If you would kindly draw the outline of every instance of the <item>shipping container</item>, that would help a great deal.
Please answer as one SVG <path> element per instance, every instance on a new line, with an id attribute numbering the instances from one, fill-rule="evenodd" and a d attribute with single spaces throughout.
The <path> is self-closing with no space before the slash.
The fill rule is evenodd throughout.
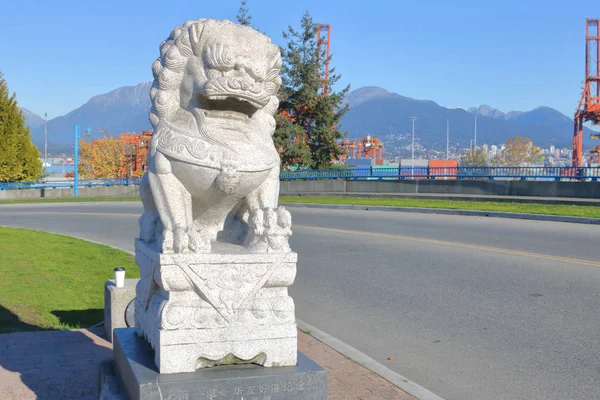
<path id="1" fill-rule="evenodd" d="M 431 176 L 435 176 L 435 179 L 448 180 L 452 180 L 456 179 L 458 168 L 458 160 L 430 160 L 429 165 L 429 173 Z"/>
<path id="2" fill-rule="evenodd" d="M 402 167 L 408 167 L 412 166 L 419 167 L 428 167 L 429 165 L 429 160 L 427 159 L 417 159 L 413 160 L 409 159 L 402 159 L 400 163 L 401 168 Z"/>
<path id="3" fill-rule="evenodd" d="M 346 160 L 346 164 L 347 166 L 366 167 L 370 167 L 372 164 L 373 160 L 369 158 L 347 158 Z"/>
<path id="4" fill-rule="evenodd" d="M 413 160 L 409 159 L 402 159 L 400 162 L 400 175 L 405 179 L 427 179 L 428 173 L 428 166 L 429 160 L 425 159 L 417 159 Z"/>

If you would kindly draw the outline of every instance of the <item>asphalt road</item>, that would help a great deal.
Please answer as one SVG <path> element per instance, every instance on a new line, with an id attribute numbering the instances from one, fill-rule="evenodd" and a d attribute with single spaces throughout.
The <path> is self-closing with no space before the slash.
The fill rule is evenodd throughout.
<path id="1" fill-rule="evenodd" d="M 299 318 L 342 340 L 390 368 L 449 400 L 550 399 L 600 399 L 600 255 L 597 226 L 562 223 L 456 216 L 291 208 L 294 220 L 292 246 L 299 255 L 298 276 L 291 290 Z M 77 236 L 132 251 L 141 207 L 140 203 L 121 203 L 0 205 L 0 225 L 21 226 Z M 35 252 L 35 243 L 23 244 Z"/>

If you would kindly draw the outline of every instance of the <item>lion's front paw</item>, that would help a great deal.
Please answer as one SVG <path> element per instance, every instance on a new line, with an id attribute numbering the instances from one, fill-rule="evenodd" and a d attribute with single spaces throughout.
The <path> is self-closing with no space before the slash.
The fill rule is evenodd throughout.
<path id="1" fill-rule="evenodd" d="M 259 209 L 252 211 L 248 223 L 252 231 L 255 236 L 262 236 L 264 232 L 264 223 L 263 225 L 264 216 L 263 211 Z"/>
<path id="2" fill-rule="evenodd" d="M 173 249 L 175 253 L 182 253 L 188 249 L 189 243 L 189 238 L 187 233 L 184 228 L 180 227 L 176 227 L 173 231 Z"/>
<path id="3" fill-rule="evenodd" d="M 172 231 L 168 229 L 164 229 L 161 234 L 161 236 L 158 240 L 158 241 L 161 246 L 163 254 L 164 253 L 169 253 L 173 251 L 173 233 Z"/>

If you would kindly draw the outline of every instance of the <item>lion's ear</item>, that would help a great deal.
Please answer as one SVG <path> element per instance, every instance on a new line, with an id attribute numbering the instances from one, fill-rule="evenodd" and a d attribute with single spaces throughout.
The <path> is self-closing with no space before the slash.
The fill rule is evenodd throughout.
<path id="1" fill-rule="evenodd" d="M 189 33 L 189 38 L 191 46 L 193 52 L 196 57 L 200 57 L 202 53 L 202 49 L 203 45 L 201 42 L 201 38 L 204 30 L 205 24 L 204 19 L 200 19 L 190 26 Z"/>

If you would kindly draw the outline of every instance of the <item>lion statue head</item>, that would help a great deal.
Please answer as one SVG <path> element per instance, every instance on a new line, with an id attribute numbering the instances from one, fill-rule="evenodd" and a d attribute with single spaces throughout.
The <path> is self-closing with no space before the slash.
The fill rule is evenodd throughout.
<path id="1" fill-rule="evenodd" d="M 152 102 L 149 118 L 156 134 L 162 132 L 159 127 L 167 125 L 170 137 L 163 134 L 175 148 L 184 149 L 198 160 L 212 151 L 211 160 L 220 164 L 220 160 L 236 160 L 238 164 L 248 158 L 247 164 L 252 164 L 251 158 L 259 151 L 259 158 L 271 160 L 271 164 L 279 161 L 271 137 L 275 129 L 274 115 L 278 106 L 277 94 L 281 81 L 279 74 L 282 65 L 279 48 L 271 43 L 268 37 L 249 27 L 235 24 L 226 20 L 221 21 L 201 19 L 194 21 L 189 21 L 173 30 L 169 38 L 160 45 L 160 56 L 152 66 L 154 81 L 150 94 Z M 177 141 L 180 136 L 188 137 L 185 142 Z M 154 141 L 154 147 L 160 146 L 161 139 Z"/>

